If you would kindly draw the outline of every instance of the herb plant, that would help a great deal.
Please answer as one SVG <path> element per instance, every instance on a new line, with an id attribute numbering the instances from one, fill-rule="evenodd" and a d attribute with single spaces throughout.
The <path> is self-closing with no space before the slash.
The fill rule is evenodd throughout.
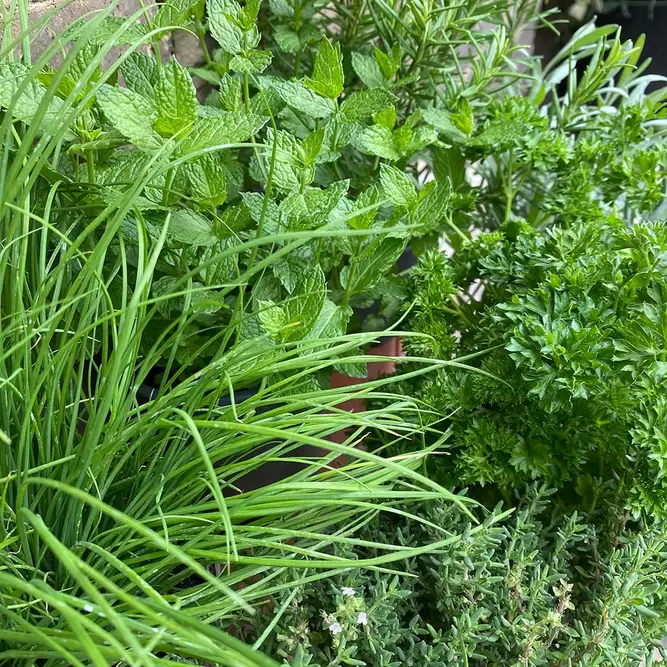
<path id="1" fill-rule="evenodd" d="M 665 652 L 659 641 L 666 631 L 664 604 L 665 530 L 664 524 L 630 525 L 621 511 L 609 525 L 599 526 L 588 514 L 564 513 L 553 501 L 553 492 L 534 486 L 522 490 L 513 514 L 496 508 L 480 523 L 472 523 L 465 514 L 450 506 L 429 503 L 419 508 L 420 515 L 431 523 L 417 527 L 392 514 L 367 526 L 367 539 L 393 539 L 396 545 L 415 544 L 437 537 L 449 538 L 449 544 L 434 553 L 409 559 L 397 573 L 358 570 L 338 575 L 335 579 L 297 586 L 282 595 L 258 617 L 247 621 L 249 639 L 268 629 L 267 650 L 290 665 L 446 666 L 451 667 L 494 664 L 515 667 L 563 665 L 646 665 Z"/>
<path id="2" fill-rule="evenodd" d="M 433 408 L 441 430 L 448 433 L 452 456 L 435 458 L 433 464 L 447 481 L 463 485 L 492 483 L 509 492 L 536 478 L 573 493 L 576 501 L 594 502 L 605 480 L 616 479 L 615 490 L 635 509 L 664 514 L 663 451 L 664 414 L 661 405 L 664 381 L 665 230 L 659 219 L 665 189 L 662 88 L 647 96 L 640 95 L 649 81 L 628 67 L 639 60 L 638 48 L 590 28 L 575 35 L 569 51 L 584 43 L 593 59 L 581 80 L 570 70 L 565 97 L 554 96 L 547 107 L 537 108 L 538 97 L 508 98 L 487 108 L 493 115 L 460 146 L 464 157 L 482 149 L 488 154 L 472 167 L 482 182 L 474 187 L 462 182 L 459 191 L 468 194 L 468 208 L 451 214 L 458 231 L 447 234 L 448 255 L 431 249 L 408 280 L 413 307 L 409 327 L 427 336 L 406 341 L 410 354 L 465 358 L 484 373 L 440 371 L 406 389 Z M 535 90 L 544 91 L 559 63 L 547 65 L 545 79 Z"/>
<path id="3" fill-rule="evenodd" d="M 270 665 L 274 662 L 222 629 L 286 586 L 279 578 L 290 569 L 309 582 L 334 575 L 339 568 L 380 567 L 418 551 L 377 544 L 383 554 L 368 561 L 330 556 L 335 543 L 356 544 L 358 529 L 380 512 L 439 497 L 463 502 L 416 471 L 421 456 L 404 460 L 386 459 L 356 447 L 370 431 L 385 431 L 391 439 L 414 432 L 416 402 L 396 396 L 395 408 L 354 414 L 337 407 L 350 398 L 390 396 L 393 381 L 381 380 L 353 388 L 323 389 L 316 379 L 344 357 L 350 365 L 363 361 L 356 351 L 375 337 L 370 333 L 345 334 L 345 324 L 334 323 L 339 306 L 330 301 L 323 268 L 313 263 L 297 272 L 290 297 L 270 304 L 277 266 L 304 244 L 358 239 L 352 228 L 260 231 L 275 211 L 267 195 L 245 191 L 248 202 L 220 208 L 241 168 L 234 151 L 245 150 L 274 174 L 278 144 L 243 143 L 270 119 L 250 111 L 212 110 L 197 104 L 188 74 L 177 62 L 162 63 L 138 49 L 160 37 L 174 21 L 173 5 L 163 5 L 147 32 L 134 21 L 113 21 L 110 8 L 67 29 L 32 63 L 26 1 L 15 15 L 4 14 L 0 88 L 0 291 L 0 661 L 15 665 L 168 665 L 173 664 Z M 248 218 L 253 210 L 259 218 L 251 234 L 227 234 L 235 215 Z M 128 48 L 111 68 L 101 66 L 111 47 L 125 42 Z M 15 18 L 21 26 L 22 57 L 18 59 L 12 34 Z M 140 386 L 151 378 L 155 390 L 145 397 Z M 275 480 L 265 478 L 279 466 L 286 472 Z M 64 59 L 56 70 L 47 65 L 60 53 Z M 350 457 L 342 467 L 333 466 L 340 453 Z M 256 388 L 243 402 L 237 389 Z M 115 84 L 120 70 L 127 87 Z"/>

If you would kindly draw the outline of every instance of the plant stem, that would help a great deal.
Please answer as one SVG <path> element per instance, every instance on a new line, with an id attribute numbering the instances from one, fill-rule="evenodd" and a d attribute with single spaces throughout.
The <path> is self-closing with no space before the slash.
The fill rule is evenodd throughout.
<path id="1" fill-rule="evenodd" d="M 93 184 L 96 182 L 95 167 L 93 152 L 91 149 L 85 151 L 87 166 L 88 182 Z"/>

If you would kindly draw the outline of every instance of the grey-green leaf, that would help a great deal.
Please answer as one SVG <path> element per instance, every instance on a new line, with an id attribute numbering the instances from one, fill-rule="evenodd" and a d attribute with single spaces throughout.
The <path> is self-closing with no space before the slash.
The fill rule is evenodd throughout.
<path id="1" fill-rule="evenodd" d="M 386 84 L 381 69 L 375 58 L 371 56 L 353 52 L 352 55 L 352 67 L 361 80 L 368 88 L 382 87 Z"/>
<path id="2" fill-rule="evenodd" d="M 218 241 L 218 237 L 215 235 L 211 221 L 201 214 L 189 209 L 179 209 L 171 213 L 169 221 L 168 236 L 174 240 L 181 244 L 193 246 L 209 246 L 213 245 Z"/>

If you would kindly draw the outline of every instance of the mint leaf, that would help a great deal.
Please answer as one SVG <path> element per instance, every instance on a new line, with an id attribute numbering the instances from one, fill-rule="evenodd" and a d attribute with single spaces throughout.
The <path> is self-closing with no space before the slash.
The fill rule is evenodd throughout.
<path id="1" fill-rule="evenodd" d="M 309 173 L 304 170 L 300 159 L 302 151 L 297 139 L 283 129 L 274 132 L 273 128 L 267 128 L 266 144 L 271 147 L 275 140 L 276 145 L 275 152 L 275 161 L 273 165 L 273 181 L 276 188 L 284 192 L 299 191 L 301 187 L 302 178 L 312 178 L 312 169 Z M 265 153 L 265 165 L 267 172 L 270 167 L 273 152 L 272 148 Z"/>
<path id="2" fill-rule="evenodd" d="M 192 81 L 187 69 L 183 67 L 172 57 L 169 62 L 160 68 L 154 89 L 158 115 L 154 128 L 163 136 L 171 136 L 186 128 L 197 119 L 197 105 L 196 92 Z"/>
<path id="3" fill-rule="evenodd" d="M 243 109 L 243 99 L 242 84 L 241 80 L 237 77 L 226 75 L 220 79 L 219 88 L 219 98 L 221 109 L 229 111 L 239 111 Z"/>
<path id="4" fill-rule="evenodd" d="M 138 22 L 128 18 L 108 16 L 104 18 L 99 26 L 90 38 L 90 42 L 97 45 L 103 46 L 111 42 L 118 46 L 136 43 L 142 41 L 148 31 L 147 25 Z"/>
<path id="5" fill-rule="evenodd" d="M 416 189 L 410 177 L 400 170 L 392 166 L 382 164 L 380 172 L 380 180 L 383 191 L 386 197 L 395 205 L 410 208 L 417 202 L 417 194 Z"/>
<path id="6" fill-rule="evenodd" d="M 301 42 L 298 33 L 289 26 L 287 25 L 278 25 L 275 30 L 274 37 L 280 50 L 287 53 L 298 53 L 302 48 Z"/>
<path id="7" fill-rule="evenodd" d="M 421 111 L 424 121 L 431 125 L 442 135 L 450 141 L 457 143 L 462 143 L 466 141 L 466 136 L 454 123 L 450 115 L 447 111 L 440 109 L 426 109 Z"/>
<path id="8" fill-rule="evenodd" d="M 202 207 L 217 207 L 224 203 L 227 197 L 226 180 L 225 173 L 216 154 L 205 154 L 193 161 L 182 165 L 189 182 L 194 201 Z"/>
<path id="9" fill-rule="evenodd" d="M 341 272 L 341 285 L 352 294 L 355 294 L 373 287 L 399 259 L 405 247 L 405 241 L 396 238 L 378 237 L 370 242 L 356 258 L 354 263 L 345 267 Z"/>
<path id="10" fill-rule="evenodd" d="M 236 236 L 238 232 L 247 228 L 250 224 L 251 218 L 245 206 L 239 204 L 234 206 L 227 206 L 218 217 L 215 222 L 215 232 L 219 239 L 224 239 Z"/>
<path id="11" fill-rule="evenodd" d="M 448 212 L 450 207 L 451 193 L 450 187 L 446 184 L 435 181 L 430 181 L 424 186 L 419 194 L 419 200 L 412 216 L 412 221 L 422 227 L 420 233 L 427 233 L 438 230 L 442 220 Z"/>
<path id="12" fill-rule="evenodd" d="M 390 106 L 395 98 L 388 92 L 379 88 L 359 91 L 351 95 L 344 100 L 340 108 L 342 114 L 348 121 L 361 121 L 366 120 Z"/>
<path id="13" fill-rule="evenodd" d="M 12 106 L 12 114 L 14 118 L 27 123 L 31 122 L 43 103 L 46 91 L 42 86 L 32 81 L 18 97 L 16 93 L 19 87 L 28 73 L 28 69 L 23 65 L 16 63 L 0 64 L 0 108 L 8 109 Z M 63 102 L 60 98 L 52 97 L 48 102 L 42 121 L 44 128 L 55 125 L 51 128 L 54 132 L 61 117 L 61 109 Z M 71 134 L 69 138 L 73 138 Z"/>
<path id="14" fill-rule="evenodd" d="M 139 148 L 146 150 L 154 150 L 159 148 L 162 144 L 160 137 L 153 129 L 153 124 L 157 118 L 158 114 L 153 103 L 129 88 L 124 88 L 104 84 L 97 93 L 97 101 L 104 114 L 113 126 Z"/>
<path id="15" fill-rule="evenodd" d="M 399 160 L 401 156 L 395 145 L 393 134 L 390 130 L 385 127 L 379 125 L 375 125 L 370 127 L 362 129 L 353 139 L 353 143 L 361 152 L 393 161 Z"/>
<path id="16" fill-rule="evenodd" d="M 385 84 L 385 80 L 376 59 L 371 56 L 353 52 L 352 55 L 352 67 L 357 75 L 368 88 L 382 88 Z"/>
<path id="17" fill-rule="evenodd" d="M 162 37 L 170 32 L 173 28 L 186 27 L 189 25 L 193 6 L 200 0 L 165 0 L 160 6 L 152 20 L 152 24 L 154 28 L 166 28 L 170 29 L 159 33 L 159 37 Z"/>
<path id="18" fill-rule="evenodd" d="M 120 68 L 127 87 L 138 94 L 147 99 L 154 99 L 155 95 L 155 84 L 157 81 L 157 63 L 154 57 L 138 52 L 132 52 L 123 63 Z"/>
<path id="19" fill-rule="evenodd" d="M 437 180 L 443 182 L 449 181 L 452 187 L 458 189 L 465 183 L 465 170 L 466 160 L 464 155 L 458 147 L 454 146 L 450 148 L 446 148 L 438 146 L 434 148 L 433 152 L 432 165 L 433 171 Z"/>
<path id="20" fill-rule="evenodd" d="M 272 58 L 272 52 L 264 50 L 254 50 L 249 52 L 246 56 L 235 56 L 230 62 L 230 69 L 237 72 L 247 74 L 263 72 L 271 62 Z"/>
<path id="21" fill-rule="evenodd" d="M 374 50 L 374 54 L 384 78 L 389 81 L 395 76 L 400 66 L 402 54 L 400 46 L 394 45 L 391 50 L 391 54 L 387 55 L 376 47 Z"/>
<path id="22" fill-rule="evenodd" d="M 288 316 L 284 309 L 270 300 L 266 301 L 258 300 L 259 310 L 257 314 L 262 327 L 268 336 L 277 341 L 283 340 L 288 324 Z"/>
<path id="23" fill-rule="evenodd" d="M 272 270 L 275 277 L 279 279 L 281 283 L 290 294 L 294 291 L 299 279 L 309 268 L 312 264 L 313 259 L 310 249 L 306 246 L 301 246 L 294 251 L 288 256 L 272 264 Z"/>
<path id="24" fill-rule="evenodd" d="M 336 338 L 346 333 L 348 324 L 353 312 L 349 306 L 341 306 L 337 305 L 328 299 L 325 299 L 318 317 L 308 335 L 308 339 L 327 338 Z"/>
<path id="25" fill-rule="evenodd" d="M 169 220 L 168 237 L 181 244 L 193 246 L 209 246 L 213 245 L 218 241 L 218 237 L 214 233 L 211 221 L 204 216 L 190 209 L 179 209 L 172 212 Z"/>
<path id="26" fill-rule="evenodd" d="M 283 304 L 287 317 L 286 329 L 283 335 L 283 341 L 293 341 L 305 337 L 312 329 L 320 314 L 326 295 L 326 282 L 324 274 L 320 266 L 316 265 L 300 277 L 290 298 Z"/>
<path id="27" fill-rule="evenodd" d="M 228 112 L 222 111 L 216 116 L 197 118 L 192 129 L 180 144 L 180 153 L 186 155 L 210 148 L 222 147 L 228 144 L 242 143 L 258 132 L 266 122 L 266 118 L 243 112 Z"/>
<path id="28" fill-rule="evenodd" d="M 312 90 L 324 97 L 335 99 L 339 97 L 343 90 L 344 83 L 344 79 L 341 50 L 339 44 L 333 45 L 324 37 L 319 46 L 315 61 L 312 78 L 305 78 L 305 85 Z"/>
<path id="29" fill-rule="evenodd" d="M 212 35 L 223 51 L 233 54 L 241 54 L 244 49 L 244 31 L 240 24 L 240 7 L 235 0 L 206 0 L 207 13 L 209 21 L 209 29 Z"/>
<path id="30" fill-rule="evenodd" d="M 241 194 L 244 204 L 250 216 L 257 226 L 262 219 L 262 213 L 265 209 L 262 227 L 262 236 L 269 236 L 277 234 L 285 228 L 283 216 L 278 206 L 273 200 L 269 199 L 265 207 L 265 199 L 266 195 L 261 193 L 247 193 L 245 192 Z"/>
<path id="31" fill-rule="evenodd" d="M 303 83 L 297 82 L 287 81 L 279 79 L 271 79 L 270 85 L 287 105 L 297 110 L 316 118 L 324 118 L 329 116 L 335 111 L 335 104 L 333 100 L 323 97 L 306 87 Z"/>
<path id="32" fill-rule="evenodd" d="M 269 6 L 273 14 L 280 17 L 287 18 L 294 16 L 294 10 L 291 4 L 286 0 L 269 0 Z"/>
<path id="33" fill-rule="evenodd" d="M 378 204 L 380 200 L 379 192 L 377 186 L 371 186 L 360 193 L 353 205 L 353 211 L 364 211 L 353 217 L 347 218 L 347 224 L 350 229 L 368 229 L 372 227 L 378 211 Z"/>
<path id="34" fill-rule="evenodd" d="M 390 105 L 373 114 L 373 122 L 392 131 L 395 126 L 397 121 L 397 114 L 394 106 Z"/>
<path id="35" fill-rule="evenodd" d="M 325 134 L 324 128 L 319 128 L 319 129 L 311 133 L 301 141 L 301 145 L 304 156 L 305 163 L 309 165 L 315 163 L 321 151 Z"/>

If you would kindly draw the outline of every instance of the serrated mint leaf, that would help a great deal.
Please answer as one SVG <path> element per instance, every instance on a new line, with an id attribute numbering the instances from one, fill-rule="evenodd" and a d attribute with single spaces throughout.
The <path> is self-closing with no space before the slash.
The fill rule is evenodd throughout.
<path id="1" fill-rule="evenodd" d="M 396 45 L 392 48 L 391 55 L 386 54 L 376 47 L 374 49 L 374 54 L 383 75 L 386 80 L 391 80 L 396 74 L 400 66 L 401 58 L 401 51 L 400 46 Z"/>
<path id="2" fill-rule="evenodd" d="M 244 142 L 257 133 L 266 123 L 267 119 L 256 115 L 243 112 L 227 112 L 221 111 L 219 115 L 212 117 L 201 117 L 196 120 L 192 129 L 180 144 L 180 153 L 186 155 L 210 148 L 223 147 L 229 144 L 235 144 Z"/>
<path id="3" fill-rule="evenodd" d="M 432 166 L 434 174 L 437 180 L 443 182 L 449 181 L 452 187 L 458 189 L 465 183 L 465 168 L 466 160 L 464 154 L 458 147 L 454 146 L 447 148 L 436 146 L 432 152 Z"/>
<path id="4" fill-rule="evenodd" d="M 379 189 L 375 186 L 371 186 L 361 192 L 355 201 L 353 207 L 353 211 L 363 211 L 352 217 L 347 217 L 347 224 L 350 229 L 371 229 L 377 215 L 380 198 Z"/>
<path id="5" fill-rule="evenodd" d="M 205 154 L 193 161 L 184 164 L 183 168 L 189 183 L 192 195 L 196 204 L 201 207 L 216 207 L 222 205 L 226 199 L 227 194 L 225 173 L 217 155 L 213 154 Z"/>
<path id="6" fill-rule="evenodd" d="M 364 90 L 354 93 L 345 99 L 341 105 L 341 113 L 349 121 L 356 122 L 366 120 L 390 106 L 394 102 L 394 97 L 388 92 L 379 88 Z"/>
<path id="7" fill-rule="evenodd" d="M 453 122 L 449 113 L 442 109 L 426 109 L 421 111 L 424 121 L 432 126 L 447 139 L 456 143 L 462 143 L 466 141 L 466 136 Z"/>
<path id="8" fill-rule="evenodd" d="M 284 340 L 288 326 L 288 318 L 287 314 L 283 308 L 277 305 L 272 301 L 263 301 L 258 301 L 259 310 L 257 314 L 262 327 L 266 334 L 271 338 L 277 341 Z"/>
<path id="9" fill-rule="evenodd" d="M 272 58 L 272 52 L 265 50 L 255 50 L 250 52 L 245 56 L 235 56 L 230 62 L 230 69 L 237 72 L 246 74 L 259 73 L 263 72 L 271 62 Z"/>
<path id="10" fill-rule="evenodd" d="M 139 148 L 146 150 L 154 150 L 160 148 L 162 141 L 159 135 L 153 130 L 153 124 L 158 116 L 154 104 L 131 89 L 112 86 L 104 84 L 97 93 L 97 102 L 107 118 L 113 126 Z"/>
<path id="11" fill-rule="evenodd" d="M 195 88 L 187 69 L 182 66 L 172 57 L 169 62 L 161 67 L 158 71 L 158 76 L 154 88 L 158 117 L 154 125 L 154 129 L 163 136 L 171 136 L 186 128 L 194 122 L 197 117 L 197 102 Z"/>
<path id="12" fill-rule="evenodd" d="M 148 174 L 155 170 L 150 165 L 151 157 L 138 150 L 126 150 L 122 151 L 116 151 L 112 163 L 97 170 L 97 183 L 106 186 L 110 196 L 115 198 L 120 193 L 124 194 L 139 182 L 143 182 Z M 165 186 L 165 174 L 160 174 L 152 177 L 144 189 L 138 205 L 143 208 L 154 208 L 161 204 L 163 194 Z"/>
<path id="13" fill-rule="evenodd" d="M 209 21 L 209 31 L 224 52 L 232 54 L 241 54 L 244 49 L 244 37 L 245 33 L 240 23 L 240 5 L 234 0 L 206 0 L 207 13 Z"/>
<path id="14" fill-rule="evenodd" d="M 132 52 L 122 64 L 120 68 L 127 87 L 147 99 L 154 99 L 155 95 L 155 84 L 157 81 L 157 64 L 155 57 L 139 52 Z"/>
<path id="15" fill-rule="evenodd" d="M 303 246 L 298 248 L 288 256 L 280 259 L 271 265 L 274 276 L 279 279 L 281 283 L 290 294 L 294 291 L 299 279 L 309 268 L 312 264 L 313 258 L 309 248 Z"/>
<path id="16" fill-rule="evenodd" d="M 434 181 L 427 182 L 419 194 L 418 203 L 412 215 L 412 222 L 421 226 L 420 233 L 427 233 L 438 230 L 442 222 L 450 207 L 451 191 L 448 185 Z"/>
<path id="17" fill-rule="evenodd" d="M 194 246 L 210 246 L 218 242 L 218 237 L 215 235 L 211 221 L 203 215 L 190 209 L 180 209 L 171 212 L 169 220 L 168 237 L 174 240 L 180 244 Z"/>
<path id="18" fill-rule="evenodd" d="M 335 103 L 333 100 L 323 97 L 306 87 L 303 83 L 283 80 L 279 79 L 271 79 L 271 86 L 278 94 L 286 104 L 295 109 L 316 118 L 324 118 L 330 116 L 335 110 Z"/>
<path id="19" fill-rule="evenodd" d="M 288 0 L 269 0 L 269 6 L 272 13 L 278 16 L 286 18 L 294 16 L 294 10 L 291 4 Z"/>
<path id="20" fill-rule="evenodd" d="M 251 217 L 246 207 L 240 204 L 225 208 L 215 221 L 215 232 L 219 239 L 224 239 L 234 237 L 241 231 L 247 228 L 251 222 Z"/>
<path id="21" fill-rule="evenodd" d="M 371 56 L 353 52 L 352 55 L 352 67 L 357 75 L 368 88 L 382 88 L 385 84 L 384 78 L 376 59 Z"/>
<path id="22" fill-rule="evenodd" d="M 305 85 L 319 95 L 333 99 L 337 99 L 343 91 L 344 79 L 341 50 L 338 44 L 333 45 L 328 39 L 323 38 L 319 46 L 315 61 L 312 78 L 305 78 Z"/>
<path id="23" fill-rule="evenodd" d="M 279 48 L 286 53 L 297 53 L 301 50 L 302 46 L 297 32 L 287 25 L 278 25 L 275 30 L 274 37 Z"/>
<path id="24" fill-rule="evenodd" d="M 112 43 L 117 46 L 137 43 L 142 41 L 148 31 L 148 26 L 128 18 L 108 16 L 104 18 L 102 22 L 90 38 L 91 43 L 102 46 Z"/>
<path id="25" fill-rule="evenodd" d="M 265 199 L 266 195 L 261 193 L 247 193 L 243 192 L 241 195 L 245 207 L 255 224 L 259 226 L 264 210 L 264 216 L 262 224 L 262 236 L 271 236 L 280 233 L 284 228 L 284 218 L 278 206 L 273 200 L 269 199 L 265 207 Z"/>
<path id="26" fill-rule="evenodd" d="M 393 161 L 399 160 L 401 156 L 396 147 L 394 141 L 393 133 L 385 127 L 379 125 L 375 125 L 360 130 L 353 138 L 353 143 L 361 152 Z"/>
<path id="27" fill-rule="evenodd" d="M 294 341 L 306 337 L 319 317 L 326 295 L 326 280 L 321 267 L 317 265 L 302 275 L 297 282 L 292 296 L 284 302 L 283 307 L 287 316 L 287 323 L 283 337 L 283 341 Z"/>
<path id="28" fill-rule="evenodd" d="M 409 176 L 402 171 L 392 166 L 382 164 L 380 172 L 380 181 L 384 195 L 395 205 L 410 209 L 417 202 L 417 194 L 415 186 Z"/>
<path id="29" fill-rule="evenodd" d="M 35 82 L 29 83 L 21 95 L 17 95 L 18 89 L 28 73 L 28 69 L 23 65 L 15 63 L 0 64 L 0 108 L 8 109 L 12 106 L 12 114 L 14 118 L 27 123 L 31 122 L 44 102 L 45 90 L 42 86 Z M 52 125 L 54 130 L 58 127 L 63 101 L 57 97 L 52 97 L 46 104 L 46 109 L 42 121 L 42 125 L 45 129 Z M 74 138 L 70 133 L 69 138 Z"/>
<path id="30" fill-rule="evenodd" d="M 187 27 L 191 20 L 192 7 L 200 0 L 165 0 L 160 6 L 152 20 L 153 28 L 166 28 L 170 29 L 159 34 L 160 38 L 175 28 L 179 28 Z"/>
<path id="31" fill-rule="evenodd" d="M 223 110 L 232 111 L 239 111 L 243 109 L 243 100 L 242 83 L 240 79 L 226 74 L 220 81 L 219 88 L 219 95 L 220 105 Z"/>
<path id="32" fill-rule="evenodd" d="M 273 157 L 273 148 L 266 150 L 264 158 L 267 173 L 273 161 L 273 183 L 276 188 L 286 193 L 300 190 L 303 178 L 307 178 L 312 181 L 313 170 L 304 168 L 301 159 L 302 151 L 298 141 L 289 133 L 282 130 L 275 132 L 272 127 L 267 130 L 266 144 L 271 147 L 275 140 L 275 161 Z"/>
<path id="33" fill-rule="evenodd" d="M 336 338 L 345 334 L 347 330 L 348 323 L 353 313 L 352 309 L 346 305 L 341 306 L 337 305 L 328 299 L 325 299 L 319 315 L 308 336 L 309 339 L 328 338 Z"/>
<path id="34" fill-rule="evenodd" d="M 319 129 L 311 133 L 301 141 L 301 146 L 303 151 L 305 163 L 309 165 L 315 163 L 322 149 L 322 146 L 325 134 L 324 128 L 319 128 Z"/>
<path id="35" fill-rule="evenodd" d="M 390 130 L 393 130 L 397 121 L 397 114 L 394 106 L 390 105 L 373 114 L 373 121 L 378 125 L 385 127 Z"/>
<path id="36" fill-rule="evenodd" d="M 347 271 L 341 272 L 341 285 L 351 294 L 355 294 L 373 287 L 387 272 L 396 262 L 402 254 L 405 247 L 405 241 L 397 238 L 377 237 L 370 242 L 351 265 L 343 268 Z"/>

